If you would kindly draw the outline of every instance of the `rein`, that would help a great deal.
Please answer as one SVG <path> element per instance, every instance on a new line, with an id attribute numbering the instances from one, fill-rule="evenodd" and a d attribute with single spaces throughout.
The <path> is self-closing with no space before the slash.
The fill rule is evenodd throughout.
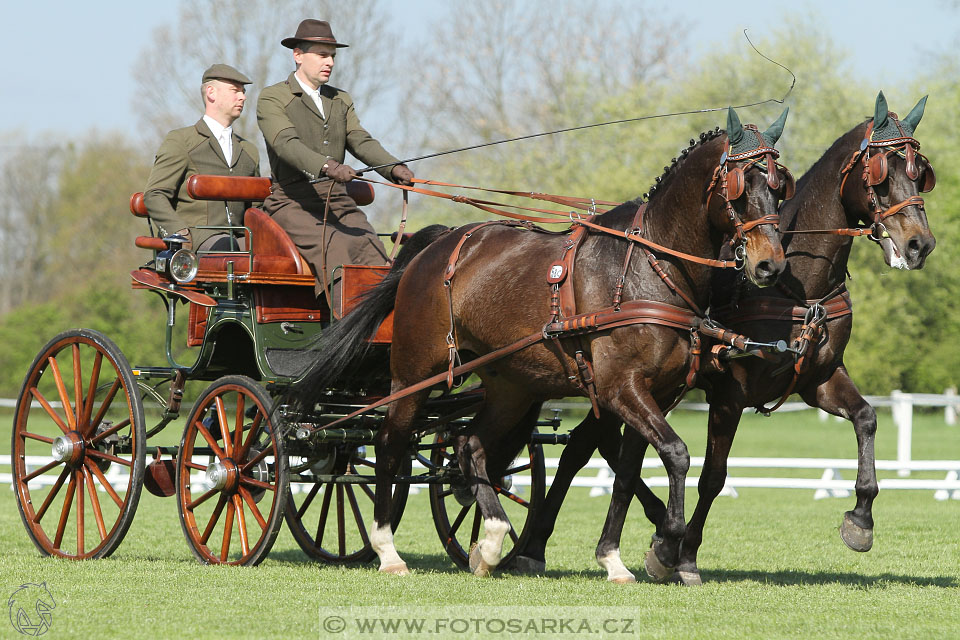
<path id="1" fill-rule="evenodd" d="M 593 220 L 595 215 L 606 213 L 609 209 L 599 209 L 597 205 L 611 207 L 621 204 L 588 198 L 470 186 L 414 178 L 413 182 L 418 184 L 475 190 L 546 201 L 588 211 L 590 215 L 587 219 L 574 211 L 565 212 L 554 210 L 501 203 L 412 186 L 402 185 L 361 177 L 355 179 L 402 190 L 406 194 L 411 192 L 469 205 L 492 214 L 535 224 L 557 224 L 562 217 L 571 221 L 571 228 L 579 226 L 634 242 L 659 252 L 690 262 L 716 268 L 742 268 L 743 246 L 748 232 L 758 226 L 768 224 L 779 226 L 779 214 L 769 214 L 747 222 L 742 221 L 731 204 L 744 193 L 744 172 L 766 158 L 768 185 L 775 189 L 780 187 L 776 167 L 782 167 L 788 176 L 788 184 L 794 184 L 789 171 L 774 159 L 780 155 L 773 147 L 761 146 L 745 153 L 730 156 L 728 139 L 718 166 L 707 189 L 705 205 L 708 209 L 714 192 L 724 199 L 724 207 L 736 230 L 728 243 L 738 246 L 735 260 L 720 260 L 692 255 L 666 247 L 643 237 L 640 230 L 636 228 L 619 231 L 597 224 Z M 506 210 L 502 207 L 556 216 L 556 218 L 534 216 Z M 756 129 L 753 125 L 746 125 L 745 130 Z M 736 164 L 745 159 L 744 167 Z M 792 187 L 787 190 L 792 196 Z"/>

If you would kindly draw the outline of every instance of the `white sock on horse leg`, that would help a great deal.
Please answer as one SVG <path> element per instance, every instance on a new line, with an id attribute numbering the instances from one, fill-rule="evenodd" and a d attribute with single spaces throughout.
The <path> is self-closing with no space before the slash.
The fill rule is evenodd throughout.
<path id="1" fill-rule="evenodd" d="M 377 553 L 381 563 L 381 568 L 394 565 L 405 564 L 397 552 L 394 544 L 392 530 L 389 524 L 379 527 L 375 521 L 369 536 L 373 550 Z"/>
<path id="2" fill-rule="evenodd" d="M 492 567 L 497 566 L 501 560 L 503 539 L 510 529 L 509 522 L 497 519 L 490 519 L 485 521 L 484 527 L 485 531 L 485 538 L 478 543 L 483 560 Z"/>
<path id="3" fill-rule="evenodd" d="M 618 582 L 630 581 L 631 582 L 635 581 L 635 577 L 626 567 L 621 559 L 619 548 L 611 551 L 602 557 L 597 557 L 598 564 L 608 572 L 607 580 Z"/>

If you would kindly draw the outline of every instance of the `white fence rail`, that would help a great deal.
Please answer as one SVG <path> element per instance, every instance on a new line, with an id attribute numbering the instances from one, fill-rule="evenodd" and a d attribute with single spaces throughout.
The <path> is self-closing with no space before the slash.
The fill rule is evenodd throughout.
<path id="1" fill-rule="evenodd" d="M 881 490 L 899 489 L 933 491 L 936 500 L 960 499 L 960 460 L 913 460 L 911 449 L 914 406 L 943 407 L 945 423 L 956 426 L 956 416 L 960 401 L 954 389 L 942 394 L 911 394 L 895 391 L 889 396 L 868 396 L 867 400 L 875 407 L 891 407 L 898 433 L 897 460 L 876 460 L 877 471 L 896 471 L 899 478 L 880 478 L 879 485 Z M 814 458 L 729 458 L 728 469 L 808 469 L 819 473 L 819 477 L 799 478 L 781 477 L 728 476 L 723 493 L 735 497 L 739 488 L 776 488 L 813 490 L 815 499 L 847 496 L 854 489 L 857 461 L 849 459 Z M 589 488 L 594 496 L 609 492 L 614 480 L 612 471 L 601 458 L 589 460 L 586 474 L 582 472 L 573 481 L 572 486 Z M 11 457 L 3 454 L 0 458 L 0 484 L 12 483 Z M 666 476 L 645 477 L 645 482 L 652 487 L 667 486 Z M 912 472 L 943 472 L 944 478 L 908 478 Z M 786 403 L 779 411 L 810 410 L 804 403 Z M 553 480 L 552 470 L 556 469 L 559 458 L 547 458 L 548 484 Z M 685 403 L 680 406 L 690 410 L 707 410 L 709 405 L 702 403 Z M 662 468 L 660 459 L 648 457 L 644 462 L 644 468 Z M 558 403 L 549 403 L 555 408 L 588 407 L 582 403 Z M 688 487 L 697 487 L 698 477 L 689 474 L 686 481 Z M 702 468 L 703 458 L 691 458 L 691 468 Z M 46 464 L 48 458 L 27 461 L 31 467 Z M 0 399 L 0 407 L 15 407 L 15 401 Z M 960 430 L 957 446 L 948 450 L 960 451 Z M 528 479 L 515 477 L 516 484 L 522 484 Z M 114 465 L 110 471 L 116 474 L 122 474 Z M 821 412 L 821 419 L 828 419 L 828 414 Z M 850 478 L 844 478 L 842 472 L 847 472 Z M 113 480 L 122 481 L 118 475 Z"/>

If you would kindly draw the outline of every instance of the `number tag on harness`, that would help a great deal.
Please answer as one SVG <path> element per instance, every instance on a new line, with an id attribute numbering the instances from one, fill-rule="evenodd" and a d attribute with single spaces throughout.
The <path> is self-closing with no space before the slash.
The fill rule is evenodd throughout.
<path id="1" fill-rule="evenodd" d="M 557 262 L 552 264 L 549 271 L 547 280 L 551 284 L 558 284 L 564 281 L 566 276 L 566 268 L 562 262 Z"/>

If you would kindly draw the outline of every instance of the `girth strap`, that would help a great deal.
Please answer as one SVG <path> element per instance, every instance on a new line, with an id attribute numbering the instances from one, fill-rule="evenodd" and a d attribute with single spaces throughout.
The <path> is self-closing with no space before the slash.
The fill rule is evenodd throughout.
<path id="1" fill-rule="evenodd" d="M 622 303 L 619 311 L 612 307 L 589 313 L 582 314 L 546 324 L 543 331 L 546 336 L 553 337 L 602 331 L 635 324 L 657 324 L 679 329 L 693 329 L 699 325 L 700 318 L 688 309 L 664 303 L 648 300 L 635 300 Z"/>
<path id="2" fill-rule="evenodd" d="M 777 297 L 753 297 L 742 300 L 736 305 L 729 305 L 714 310 L 715 316 L 730 324 L 754 321 L 788 321 L 794 323 L 802 323 L 800 334 L 793 342 L 795 353 L 792 378 L 786 390 L 773 407 L 767 407 L 762 405 L 757 407 L 757 412 L 767 415 L 781 407 L 793 392 L 800 377 L 808 368 L 811 359 L 824 331 L 824 324 L 830 320 L 852 314 L 852 301 L 849 293 L 842 284 L 819 300 L 806 300 L 804 304 L 796 304 L 793 300 Z"/>
<path id="3" fill-rule="evenodd" d="M 844 290 L 836 296 L 826 301 L 814 300 L 807 300 L 807 306 L 801 306 L 788 299 L 777 297 L 752 297 L 741 300 L 736 306 L 730 305 L 718 308 L 713 311 L 712 315 L 728 325 L 761 320 L 803 322 L 810 307 L 818 303 L 823 306 L 827 320 L 851 314 L 852 310 L 852 301 L 848 291 Z"/>

